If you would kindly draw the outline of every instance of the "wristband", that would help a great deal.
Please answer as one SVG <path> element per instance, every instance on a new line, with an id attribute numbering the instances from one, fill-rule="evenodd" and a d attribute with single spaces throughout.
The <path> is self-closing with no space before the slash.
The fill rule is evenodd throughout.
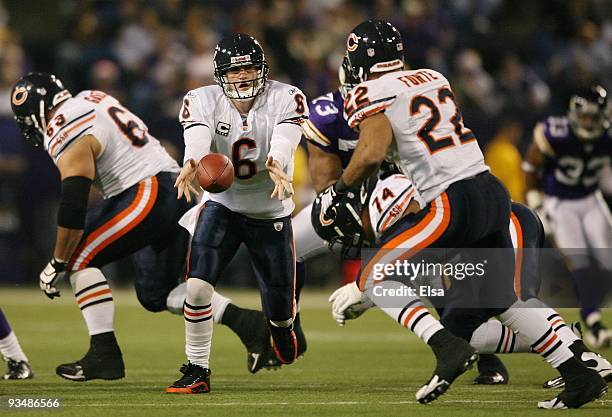
<path id="1" fill-rule="evenodd" d="M 349 190 L 349 188 L 344 182 L 343 178 L 342 177 L 335 183 L 334 187 L 334 191 L 338 194 L 347 194 Z"/>

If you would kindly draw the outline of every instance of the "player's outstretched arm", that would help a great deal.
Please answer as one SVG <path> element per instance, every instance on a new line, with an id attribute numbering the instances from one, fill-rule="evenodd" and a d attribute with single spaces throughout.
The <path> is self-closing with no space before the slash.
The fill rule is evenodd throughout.
<path id="1" fill-rule="evenodd" d="M 177 188 L 177 199 L 185 198 L 187 202 L 191 202 L 191 194 L 197 197 L 200 192 L 198 188 L 195 184 L 197 171 L 197 165 L 193 159 L 188 159 L 183 166 L 175 182 L 174 187 Z"/>
<path id="2" fill-rule="evenodd" d="M 278 198 L 279 200 L 283 200 L 289 198 L 293 195 L 293 191 L 292 180 L 283 170 L 280 163 L 269 156 L 266 162 L 266 166 L 268 170 L 269 174 L 275 185 L 273 192 L 271 194 L 271 198 Z"/>
<path id="3" fill-rule="evenodd" d="M 359 185 L 378 168 L 385 158 L 388 148 L 391 143 L 393 136 L 392 128 L 390 122 L 384 113 L 378 113 L 365 119 L 359 124 L 360 132 L 358 144 L 349 164 L 338 182 L 339 187 L 338 192 L 342 192 L 342 186 L 348 188 Z"/>
<path id="4" fill-rule="evenodd" d="M 77 141 L 64 151 L 57 162 L 62 181 L 62 187 L 60 205 L 58 215 L 56 242 L 53 257 L 41 273 L 39 282 L 41 290 L 51 299 L 60 295 L 56 287 L 57 283 L 65 276 L 69 261 L 82 236 L 84 227 L 90 189 L 95 173 L 95 159 L 101 150 L 100 144 L 94 136 L 87 135 Z"/>

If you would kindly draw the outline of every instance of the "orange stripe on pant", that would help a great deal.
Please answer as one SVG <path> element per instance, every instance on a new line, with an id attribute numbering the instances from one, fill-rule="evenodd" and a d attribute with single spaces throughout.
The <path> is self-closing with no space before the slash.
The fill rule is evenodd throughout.
<path id="1" fill-rule="evenodd" d="M 71 260 L 71 264 L 75 266 L 74 270 L 81 270 L 86 268 L 91 261 L 98 253 L 133 229 L 144 220 L 151 210 L 156 200 L 158 191 L 158 183 L 157 179 L 154 175 L 151 179 L 151 189 L 148 201 L 140 214 L 137 216 L 125 226 L 107 238 L 95 247 L 91 251 L 85 258 L 77 264 L 76 263 L 81 253 L 85 249 L 101 235 L 124 219 L 138 207 L 145 194 L 146 180 L 140 182 L 136 197 L 129 206 L 103 225 L 94 231 L 82 242 L 74 253 Z"/>
<path id="2" fill-rule="evenodd" d="M 522 252 L 524 243 L 523 242 L 523 234 L 521 226 L 519 221 L 516 215 L 511 211 L 510 219 L 515 228 L 517 236 L 517 245 L 515 257 L 515 263 L 514 286 L 515 294 L 519 300 L 522 300 L 521 294 L 522 292 L 522 259 L 523 255 Z"/>
<path id="3" fill-rule="evenodd" d="M 409 250 L 391 261 L 408 259 L 413 256 L 421 250 L 431 246 L 447 229 L 450 223 L 451 210 L 447 194 L 445 192 L 440 195 L 441 205 L 435 200 L 431 201 L 430 212 L 414 226 L 387 242 L 368 264 L 364 269 L 364 272 L 359 282 L 359 288 L 364 292 L 367 279 L 373 269 L 375 264 L 385 256 L 385 250 L 389 250 L 403 248 L 402 244 L 414 237 L 428 227 L 435 219 L 440 210 L 442 210 L 442 218 L 440 224 L 430 233 L 424 236 L 410 248 L 405 248 Z"/>

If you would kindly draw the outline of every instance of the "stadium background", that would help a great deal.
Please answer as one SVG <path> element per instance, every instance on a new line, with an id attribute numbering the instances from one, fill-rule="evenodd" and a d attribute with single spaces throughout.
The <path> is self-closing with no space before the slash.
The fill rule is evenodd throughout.
<path id="1" fill-rule="evenodd" d="M 184 360 L 184 327 L 180 318 L 164 313 L 152 314 L 142 309 L 130 287 L 131 263 L 121 262 L 104 272 L 114 281 L 113 294 L 116 301 L 116 327 L 127 368 L 127 377 L 119 381 L 93 381 L 79 385 L 55 376 L 55 365 L 79 357 L 87 348 L 86 329 L 66 283 L 62 288 L 64 296 L 50 303 L 36 286 L 38 274 L 52 253 L 60 178 L 45 152 L 31 150 L 20 136 L 10 110 L 9 92 L 16 79 L 31 70 L 53 71 L 74 91 L 95 88 L 109 91 L 145 120 L 155 136 L 165 141 L 181 159 L 182 135 L 176 118 L 184 91 L 199 85 L 212 83 L 212 52 L 219 37 L 233 30 L 250 32 L 262 42 L 272 69 L 270 77 L 295 83 L 312 99 L 337 87 L 337 71 L 348 31 L 366 17 L 389 18 L 403 33 L 409 65 L 435 68 L 447 76 L 461 102 L 466 124 L 474 130 L 495 172 L 503 178 L 516 200 L 521 200 L 524 184 L 519 164 L 536 120 L 549 113 L 565 113 L 571 92 L 596 80 L 612 90 L 612 2 L 608 0 L 257 0 L 163 1 L 0 0 L 0 302 L 33 366 L 36 378 L 26 381 L 0 381 L 0 398 L 41 396 L 61 398 L 65 409 L 51 413 L 60 416 L 165 416 L 172 415 L 307 416 L 389 416 L 393 415 L 467 417 L 541 416 L 535 402 L 553 396 L 540 388 L 541 383 L 555 374 L 537 355 L 503 355 L 512 377 L 505 387 L 472 387 L 473 370 L 456 382 L 444 398 L 425 408 L 414 400 L 414 392 L 431 374 L 434 359 L 427 347 L 381 312 L 374 311 L 340 329 L 331 318 L 328 297 L 340 274 L 337 259 L 332 256 L 310 262 L 308 282 L 300 309 L 310 348 L 305 358 L 278 372 L 261 372 L 252 377 L 244 368 L 244 347 L 225 326 L 215 326 L 213 357 L 213 393 L 205 398 L 168 397 L 163 388 L 176 378 L 178 365 Z M 239 306 L 257 308 L 260 302 L 254 289 L 223 289 Z M 311 199 L 304 154 L 300 156 L 298 204 Z M 223 285 L 252 286 L 254 281 L 242 267 L 227 272 Z M 610 396 L 573 414 L 586 417 L 609 415 Z M 568 322 L 580 319 L 576 309 L 561 310 Z M 46 415 L 45 411 L 31 410 L 18 415 Z M 605 322 L 612 322 L 612 310 L 604 310 Z M 612 358 L 612 349 L 600 352 Z"/>
<path id="2" fill-rule="evenodd" d="M 100 89 L 112 94 L 145 120 L 154 136 L 159 137 L 178 159 L 182 159 L 182 135 L 177 118 L 181 98 L 188 89 L 213 82 L 213 49 L 220 37 L 234 30 L 254 34 L 263 44 L 271 69 L 271 77 L 300 86 L 310 100 L 337 87 L 337 72 L 349 30 L 367 17 L 389 18 L 403 34 L 409 66 L 433 68 L 447 75 L 461 103 L 466 124 L 475 132 L 495 173 L 503 179 L 516 201 L 523 200 L 524 183 L 519 164 L 535 122 L 549 113 L 565 113 L 570 93 L 597 80 L 610 90 L 612 86 L 612 2 L 604 0 L 514 0 L 401 0 L 255 0 L 244 2 L 233 0 L 190 1 L 178 0 L 74 1 L 0 1 L 0 260 L 0 281 L 16 286 L 33 284 L 53 249 L 59 177 L 46 153 L 29 149 L 13 123 L 8 94 L 15 80 L 32 69 L 55 72 L 73 92 L 83 89 Z M 309 285 L 334 282 L 339 276 L 338 261 L 333 255 L 310 265 Z M 297 165 L 297 206 L 307 203 L 313 195 L 308 183 L 305 153 L 301 153 Z M 248 269 L 231 267 L 223 284 L 253 286 Z M 105 271 L 115 283 L 130 283 L 131 263 L 121 262 Z"/>

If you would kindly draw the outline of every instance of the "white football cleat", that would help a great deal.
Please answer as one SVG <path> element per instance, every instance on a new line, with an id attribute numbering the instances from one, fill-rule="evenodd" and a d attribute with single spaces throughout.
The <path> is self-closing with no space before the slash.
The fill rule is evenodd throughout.
<path id="1" fill-rule="evenodd" d="M 609 347 L 612 343 L 612 330 L 606 328 L 602 326 L 603 327 L 597 328 L 589 328 L 586 332 L 584 338 L 585 342 L 590 346 L 595 349 L 601 349 Z"/>
<path id="2" fill-rule="evenodd" d="M 568 407 L 564 404 L 562 400 L 557 397 L 556 397 L 552 399 L 551 400 L 538 402 L 538 408 L 543 409 L 568 409 Z"/>

